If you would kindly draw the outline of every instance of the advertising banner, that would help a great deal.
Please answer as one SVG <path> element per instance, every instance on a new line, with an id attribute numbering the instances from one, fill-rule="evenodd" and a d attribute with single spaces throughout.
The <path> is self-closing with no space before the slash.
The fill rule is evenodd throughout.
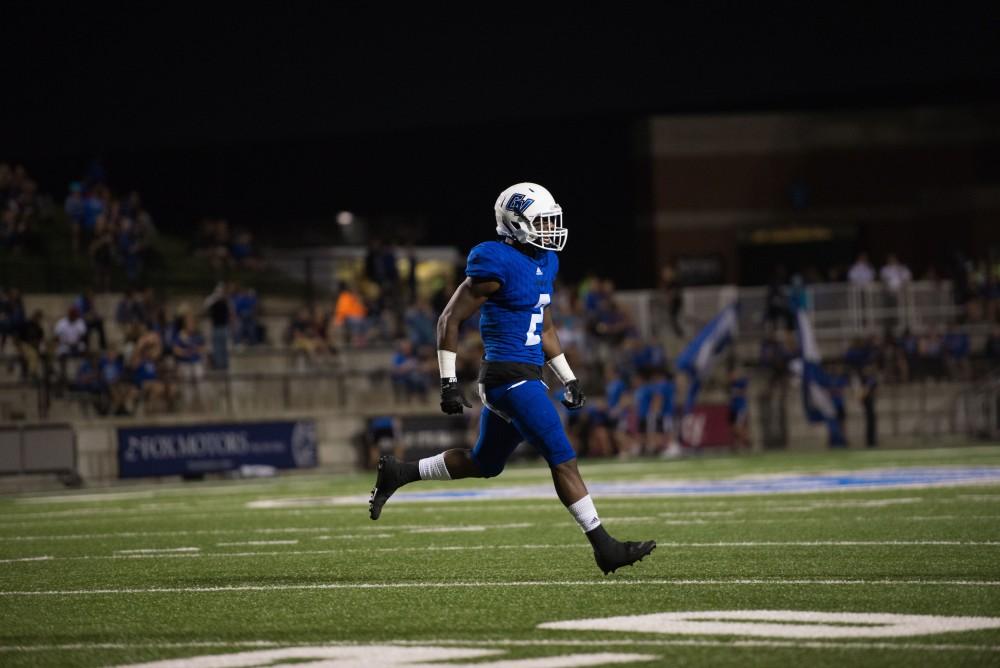
<path id="1" fill-rule="evenodd" d="M 245 465 L 264 465 L 279 468 L 309 468 L 317 465 L 317 439 L 315 422 L 311 420 L 296 421 L 225 423 L 156 427 L 118 428 L 118 451 L 119 477 L 124 478 L 211 473 L 233 470 Z"/>

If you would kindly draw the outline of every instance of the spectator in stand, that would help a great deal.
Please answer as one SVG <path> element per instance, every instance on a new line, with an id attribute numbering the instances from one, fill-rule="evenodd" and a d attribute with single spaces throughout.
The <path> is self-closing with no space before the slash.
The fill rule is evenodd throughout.
<path id="1" fill-rule="evenodd" d="M 867 254 L 863 252 L 858 255 L 858 257 L 848 272 L 848 279 L 851 285 L 857 287 L 865 287 L 874 283 L 876 276 L 874 268 L 870 263 Z"/>
<path id="2" fill-rule="evenodd" d="M 860 373 L 864 366 L 873 361 L 873 352 L 870 345 L 870 341 L 862 338 L 856 338 L 851 341 L 847 350 L 844 355 L 844 360 L 848 367 L 857 373 Z"/>
<path id="3" fill-rule="evenodd" d="M 382 298 L 394 298 L 398 293 L 399 282 L 400 278 L 395 253 L 390 246 L 383 246 L 382 241 L 376 238 L 371 241 L 368 248 L 365 261 L 365 275 L 367 279 L 379 287 Z"/>
<path id="4" fill-rule="evenodd" d="M 8 290 L 0 290 L 0 355 L 4 352 L 8 339 L 12 342 L 13 348 L 17 348 L 16 340 L 19 331 L 25 320 L 24 306 L 19 292 L 15 287 Z"/>
<path id="5" fill-rule="evenodd" d="M 334 308 L 333 323 L 335 331 L 343 331 L 343 340 L 357 346 L 365 345 L 365 321 L 368 315 L 368 311 L 358 291 L 342 282 Z"/>
<path id="6" fill-rule="evenodd" d="M 162 376 L 157 359 L 149 348 L 145 348 L 138 351 L 138 356 L 131 368 L 131 377 L 144 403 L 147 413 L 162 412 L 172 409 L 176 401 L 178 394 L 176 386 L 171 384 Z"/>
<path id="7" fill-rule="evenodd" d="M 227 287 L 224 282 L 219 282 L 214 291 L 204 300 L 204 307 L 210 318 L 212 325 L 212 365 L 215 370 L 227 370 L 229 365 L 228 350 L 229 329 L 232 317 Z"/>
<path id="8" fill-rule="evenodd" d="M 129 367 L 135 367 L 143 357 L 149 357 L 156 361 L 160 360 L 164 352 L 164 341 L 160 334 L 157 330 L 147 327 L 145 323 L 135 323 L 128 334 L 128 339 L 132 344 L 129 353 Z"/>
<path id="9" fill-rule="evenodd" d="M 406 284 L 406 294 L 407 304 L 411 305 L 415 303 L 418 297 L 417 284 L 417 273 L 418 261 L 415 248 L 412 243 L 409 243 L 406 248 L 407 267 Z"/>
<path id="10" fill-rule="evenodd" d="M 397 348 L 392 360 L 392 369 L 391 373 L 394 395 L 397 400 L 404 400 L 408 403 L 413 398 L 425 399 L 428 391 L 428 378 L 410 340 L 400 339 L 397 343 Z"/>
<path id="11" fill-rule="evenodd" d="M 885 382 L 890 383 L 906 383 L 909 379 L 909 365 L 907 356 L 901 345 L 901 341 L 892 336 L 891 331 L 888 329 L 883 339 L 878 366 L 883 370 Z"/>
<path id="12" fill-rule="evenodd" d="M 73 379 L 67 386 L 70 391 L 88 395 L 90 400 L 99 414 L 106 415 L 108 411 L 107 406 L 107 395 L 100 372 L 100 352 L 92 351 L 83 357 Z"/>
<path id="13" fill-rule="evenodd" d="M 59 320 L 54 327 L 54 333 L 57 345 L 56 352 L 60 368 L 60 378 L 65 381 L 67 377 L 67 359 L 81 357 L 87 352 L 86 336 L 87 328 L 86 324 L 80 316 L 80 312 L 74 305 L 68 309 L 67 315 Z"/>
<path id="14" fill-rule="evenodd" d="M 784 268 L 779 266 L 773 272 L 771 281 L 768 286 L 766 296 L 764 320 L 765 324 L 772 330 L 783 324 L 786 331 L 794 331 L 796 327 L 795 316 L 790 307 L 790 299 L 789 290 L 786 284 L 786 274 Z"/>
<path id="15" fill-rule="evenodd" d="M 950 324 L 947 329 L 943 342 L 944 358 L 946 367 L 952 380 L 968 380 L 971 376 L 970 347 L 969 335 L 955 324 Z"/>
<path id="16" fill-rule="evenodd" d="M 836 413 L 836 419 L 839 425 L 838 433 L 830 430 L 830 447 L 847 447 L 846 433 L 846 410 L 845 395 L 850 383 L 850 378 L 841 365 L 834 365 L 827 377 L 828 381 L 827 388 Z"/>
<path id="17" fill-rule="evenodd" d="M 79 312 L 87 327 L 86 341 L 88 349 L 94 349 L 90 342 L 91 334 L 96 334 L 98 338 L 99 349 L 106 349 L 106 339 L 104 327 L 104 321 L 100 314 L 96 312 L 93 289 L 88 287 L 83 290 L 79 296 L 74 300 L 73 304 Z"/>
<path id="18" fill-rule="evenodd" d="M 134 221 L 130 217 L 121 216 L 115 225 L 118 255 L 124 266 L 127 282 L 132 285 L 139 283 L 142 271 L 142 258 L 145 251 L 140 240 Z"/>
<path id="19" fill-rule="evenodd" d="M 877 370 L 873 364 L 865 367 L 862 374 L 861 395 L 861 401 L 865 417 L 866 446 L 870 448 L 877 446 L 876 404 L 879 384 Z"/>
<path id="20" fill-rule="evenodd" d="M 156 228 L 152 217 L 147 210 L 143 207 L 141 199 L 137 192 L 132 191 L 123 205 L 123 213 L 131 219 L 134 223 L 135 233 L 137 241 L 145 254 L 149 252 L 150 245 L 156 235 Z"/>
<path id="21" fill-rule="evenodd" d="M 84 207 L 81 230 L 80 247 L 90 248 L 91 242 L 95 235 L 99 219 L 104 215 L 108 207 L 110 196 L 106 188 L 102 185 L 97 185 L 88 192 L 84 200 Z"/>
<path id="22" fill-rule="evenodd" d="M 627 455 L 635 449 L 635 444 L 631 443 L 628 437 L 629 415 L 632 405 L 631 384 L 629 374 L 616 369 L 614 365 L 607 364 L 605 374 L 606 383 L 605 390 L 605 395 L 608 418 L 607 426 L 611 442 L 612 451 L 622 456 Z"/>
<path id="23" fill-rule="evenodd" d="M 89 241 L 87 249 L 94 271 L 94 281 L 99 291 L 106 292 L 110 291 L 111 277 L 115 254 L 114 234 L 111 227 L 101 213 L 97 218 L 93 228 L 84 235 Z"/>
<path id="24" fill-rule="evenodd" d="M 920 344 L 919 339 L 907 326 L 899 338 L 899 346 L 904 357 L 908 371 L 907 375 L 907 379 L 922 379 L 925 373 L 920 356 Z"/>
<path id="25" fill-rule="evenodd" d="M 925 377 L 932 377 L 937 380 L 942 380 L 947 376 L 944 358 L 944 342 L 938 327 L 933 327 L 919 339 L 918 350 Z"/>
<path id="26" fill-rule="evenodd" d="M 230 255 L 236 266 L 252 270 L 259 270 L 262 264 L 256 252 L 253 242 L 253 236 L 248 230 L 241 230 L 236 233 L 232 242 L 229 247 Z"/>
<path id="27" fill-rule="evenodd" d="M 124 357 L 116 346 L 112 345 L 100 356 L 99 365 L 102 382 L 109 394 L 109 412 L 114 415 L 129 415 L 129 406 L 136 396 L 136 389 L 126 378 L 126 367 Z"/>
<path id="28" fill-rule="evenodd" d="M 580 368 L 586 366 L 585 353 L 587 346 L 586 319 L 575 291 L 564 290 L 563 300 L 554 312 L 558 314 L 555 318 L 557 334 L 567 359 L 573 368 Z M 559 299 L 560 292 L 556 292 Z"/>
<path id="29" fill-rule="evenodd" d="M 258 301 L 257 293 L 252 288 L 240 286 L 234 282 L 232 289 L 232 310 L 235 316 L 236 322 L 233 339 L 236 345 L 255 345 L 260 342 L 258 335 L 259 324 L 257 319 Z"/>
<path id="30" fill-rule="evenodd" d="M 288 330 L 287 343 L 297 357 L 303 356 L 312 364 L 317 363 L 322 355 L 328 350 L 325 340 L 321 333 L 316 319 L 307 307 L 301 307 L 292 318 Z"/>
<path id="31" fill-rule="evenodd" d="M 659 414 L 657 424 L 658 431 L 661 435 L 658 450 L 660 455 L 666 457 L 673 457 L 681 454 L 680 444 L 677 437 L 678 432 L 674 417 L 676 408 L 674 399 L 676 390 L 676 386 L 673 373 L 663 365 L 656 370 L 656 391 L 658 396 Z"/>
<path id="32" fill-rule="evenodd" d="M 71 224 L 73 253 L 79 255 L 81 248 L 82 228 L 83 228 L 86 210 L 86 203 L 84 198 L 82 186 L 78 181 L 70 182 L 69 191 L 64 203 L 64 210 Z"/>
<path id="33" fill-rule="evenodd" d="M 205 340 L 198 328 L 193 314 L 189 313 L 184 316 L 182 328 L 174 335 L 172 343 L 172 354 L 177 363 L 178 376 L 181 384 L 184 405 L 202 407 L 201 381 L 204 376 L 204 359 L 206 352 Z"/>
<path id="34" fill-rule="evenodd" d="M 885 306 L 892 311 L 888 320 L 889 326 L 894 326 L 898 319 L 898 315 L 894 312 L 900 306 L 903 293 L 907 288 L 912 279 L 911 271 L 900 262 L 894 253 L 889 253 L 886 263 L 881 269 L 879 275 L 885 289 Z"/>
<path id="35" fill-rule="evenodd" d="M 674 265 L 666 265 L 661 269 L 660 280 L 660 288 L 667 305 L 671 328 L 678 338 L 684 338 L 684 331 L 680 322 L 680 314 L 683 307 L 683 291 Z"/>
<path id="36" fill-rule="evenodd" d="M 436 345 L 436 329 L 437 317 L 427 300 L 421 298 L 406 310 L 406 328 L 411 343 L 414 349 L 418 350 L 424 347 Z"/>
<path id="37" fill-rule="evenodd" d="M 45 349 L 44 316 L 42 310 L 35 310 L 32 314 L 31 318 L 23 322 L 18 332 L 17 345 L 20 356 L 22 368 L 22 377 L 26 380 L 42 380 L 47 369 L 47 354 Z"/>
<path id="38" fill-rule="evenodd" d="M 733 445 L 740 451 L 745 450 L 749 451 L 751 447 L 749 414 L 748 407 L 748 391 L 749 379 L 744 369 L 736 363 L 734 359 L 730 358 L 728 364 L 729 421 L 733 436 Z"/>
<path id="39" fill-rule="evenodd" d="M 132 324 L 145 321 L 145 314 L 141 301 L 135 294 L 133 288 L 127 288 L 115 308 L 115 320 L 119 328 L 123 330 L 128 329 Z"/>
<path id="40" fill-rule="evenodd" d="M 598 301 L 596 310 L 593 314 L 591 327 L 594 334 L 601 342 L 611 346 L 620 345 L 630 331 L 630 322 L 627 315 L 614 298 L 614 285 L 612 281 L 606 279 L 600 292 L 602 298 Z"/>
<path id="41" fill-rule="evenodd" d="M 658 411 L 653 412 L 654 402 L 657 398 L 657 384 L 651 373 L 639 373 L 640 383 L 635 392 L 635 405 L 637 424 L 639 434 L 637 450 L 631 454 L 654 454 L 657 440 L 656 433 L 656 426 Z"/>

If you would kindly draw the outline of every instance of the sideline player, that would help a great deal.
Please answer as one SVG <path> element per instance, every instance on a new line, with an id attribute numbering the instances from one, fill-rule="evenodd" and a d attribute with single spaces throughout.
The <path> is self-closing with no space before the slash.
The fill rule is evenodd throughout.
<path id="1" fill-rule="evenodd" d="M 597 565 L 606 574 L 642 559 L 655 548 L 655 541 L 621 542 L 606 533 L 577 466 L 576 457 L 542 380 L 542 365 L 545 361 L 566 388 L 562 403 L 570 409 L 578 409 L 586 403 L 584 394 L 564 355 L 548 308 L 559 263 L 556 252 L 564 248 L 568 233 L 562 222 L 562 210 L 547 190 L 534 183 L 519 183 L 503 191 L 495 204 L 496 230 L 501 239 L 476 245 L 468 256 L 465 281 L 457 288 L 438 321 L 437 338 L 441 383 L 441 409 L 448 414 L 457 414 L 470 405 L 460 390 L 455 369 L 459 325 L 481 308 L 480 331 L 486 349 L 477 384 L 484 405 L 475 449 L 454 449 L 414 462 L 401 462 L 388 455 L 379 459 L 377 480 L 369 504 L 370 519 L 377 520 L 387 499 L 401 486 L 419 480 L 444 480 L 494 477 L 501 473 L 509 456 L 520 442 L 526 439 L 548 460 L 557 496 L 573 516 L 592 545 Z"/>

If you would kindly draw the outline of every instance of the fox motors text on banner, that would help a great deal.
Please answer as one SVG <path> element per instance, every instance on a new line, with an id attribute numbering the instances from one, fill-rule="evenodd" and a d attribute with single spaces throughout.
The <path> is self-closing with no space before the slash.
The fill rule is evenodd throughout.
<path id="1" fill-rule="evenodd" d="M 124 478 L 208 473 L 232 470 L 244 465 L 267 465 L 279 468 L 309 468 L 317 465 L 317 442 L 315 421 L 310 420 L 298 421 L 226 423 L 156 427 L 118 428 L 118 451 L 119 477 Z"/>

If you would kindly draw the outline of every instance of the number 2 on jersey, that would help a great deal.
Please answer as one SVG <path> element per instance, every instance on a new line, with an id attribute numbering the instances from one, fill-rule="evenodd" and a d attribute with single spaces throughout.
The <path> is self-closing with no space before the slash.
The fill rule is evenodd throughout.
<path id="1" fill-rule="evenodd" d="M 550 294 L 545 293 L 541 293 L 534 309 L 537 309 L 537 313 L 532 314 L 529 327 L 526 338 L 525 346 L 533 346 L 541 343 L 541 337 L 536 333 L 537 327 L 543 323 L 544 309 L 550 302 Z"/>

